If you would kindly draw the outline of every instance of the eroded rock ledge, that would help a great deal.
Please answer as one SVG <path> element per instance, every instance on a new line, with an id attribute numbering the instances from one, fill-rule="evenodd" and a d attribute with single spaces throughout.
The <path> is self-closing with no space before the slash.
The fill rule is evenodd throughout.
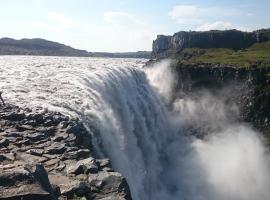
<path id="1" fill-rule="evenodd" d="M 52 112 L 37 108 L 34 110 L 21 108 L 16 106 L 8 105 L 0 108 L 0 199 L 11 200 L 23 200 L 76 199 L 95 199 L 118 200 L 131 199 L 128 185 L 126 181 L 120 173 L 114 172 L 108 159 L 96 159 L 93 150 L 91 143 L 91 137 L 87 132 L 82 123 L 75 119 L 71 119 L 68 117 L 56 112 Z"/>

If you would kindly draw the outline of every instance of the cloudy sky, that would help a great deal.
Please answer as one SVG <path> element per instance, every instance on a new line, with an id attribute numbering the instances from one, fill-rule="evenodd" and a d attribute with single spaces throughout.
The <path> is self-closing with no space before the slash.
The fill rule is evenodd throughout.
<path id="1" fill-rule="evenodd" d="M 270 28 L 270 0 L 228 0 L 224 1 L 210 0 L 101 0 L 0 0 L 0 37 L 10 37 L 18 39 L 25 38 L 42 38 L 59 42 L 81 49 L 92 51 L 121 52 L 126 51 L 151 50 L 152 40 L 155 39 L 157 34 L 170 34 L 182 30 L 194 30 L 229 29 L 234 28 L 249 31 L 260 28 Z"/>

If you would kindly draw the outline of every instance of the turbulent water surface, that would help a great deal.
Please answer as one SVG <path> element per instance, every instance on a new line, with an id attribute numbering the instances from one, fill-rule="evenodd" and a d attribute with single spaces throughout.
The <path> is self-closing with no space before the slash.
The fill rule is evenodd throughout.
<path id="1" fill-rule="evenodd" d="M 216 99 L 207 93 L 203 94 L 200 99 L 195 100 L 190 98 L 172 100 L 172 96 L 175 77 L 169 68 L 169 62 L 164 62 L 151 69 L 144 70 L 142 67 L 146 60 L 132 59 L 71 58 L 51 57 L 45 57 L 1 56 L 0 61 L 0 87 L 4 92 L 4 98 L 9 102 L 30 107 L 40 106 L 59 111 L 78 117 L 82 120 L 93 136 L 95 145 L 100 156 L 109 156 L 112 161 L 114 168 L 125 176 L 130 186 L 133 199 L 138 200 L 177 200 L 181 199 L 192 200 L 266 200 L 270 198 L 269 186 L 270 182 L 269 157 L 257 133 L 247 126 L 231 121 L 227 114 L 227 108 L 220 99 Z M 188 127 L 194 127 L 208 131 L 208 136 L 203 139 L 195 138 Z"/>

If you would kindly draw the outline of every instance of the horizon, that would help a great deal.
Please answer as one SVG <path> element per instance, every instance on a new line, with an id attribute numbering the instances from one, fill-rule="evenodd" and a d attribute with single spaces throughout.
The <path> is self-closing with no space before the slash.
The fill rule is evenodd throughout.
<path id="1" fill-rule="evenodd" d="M 3 39 L 10 39 L 18 41 L 23 40 L 34 40 L 36 39 L 45 40 L 49 42 L 53 42 L 57 43 L 70 47 L 74 49 L 86 51 L 89 53 L 110 53 L 114 54 L 121 53 L 128 53 L 145 52 L 152 52 L 152 49 L 148 50 L 144 50 L 130 51 L 113 51 L 115 52 L 109 51 L 89 51 L 84 49 L 80 49 L 76 47 L 68 45 L 68 44 L 61 43 L 57 41 L 53 41 L 45 38 L 19 38 L 19 39 L 7 37 L 1 37 L 0 40 Z M 234 29 L 218 30 L 219 29 L 214 30 L 198 31 L 194 30 L 196 31 L 191 30 L 187 31 L 183 31 L 183 32 L 198 32 L 215 31 L 229 31 L 233 30 L 245 32 L 251 32 L 259 30 L 263 30 L 270 29 L 270 28 L 265 27 L 265 28 L 258 29 L 252 30 L 248 30 L 244 31 L 239 29 Z M 172 36 L 173 34 L 169 35 L 165 35 L 166 36 Z M 164 34 L 158 34 L 156 37 L 160 35 L 162 35 Z M 182 32 L 182 31 L 178 31 L 178 32 Z"/>
<path id="2" fill-rule="evenodd" d="M 27 4 L 17 0 L 12 0 L 8 1 L 0 0 L 1 5 L 0 10 L 0 21 L 2 25 L 0 32 L 0 38 L 6 37 L 15 39 L 32 38 L 39 38 L 60 43 L 77 49 L 81 49 L 90 52 L 111 52 L 115 53 L 145 51 L 151 51 L 152 45 L 152 41 L 159 35 L 170 35 L 180 31 L 193 31 L 222 30 L 235 29 L 245 31 L 251 31 L 263 28 L 269 28 L 267 20 L 269 17 L 268 9 L 270 6 L 270 2 L 264 0 L 259 3 L 249 1 L 235 1 L 220 2 L 212 0 L 202 1 L 195 0 L 189 1 L 183 1 L 171 0 L 167 2 L 157 1 L 152 0 L 147 2 L 131 0 L 103 0 L 97 1 L 93 0 L 86 2 L 82 0 L 58 0 L 57 2 L 52 0 L 29 0 Z"/>

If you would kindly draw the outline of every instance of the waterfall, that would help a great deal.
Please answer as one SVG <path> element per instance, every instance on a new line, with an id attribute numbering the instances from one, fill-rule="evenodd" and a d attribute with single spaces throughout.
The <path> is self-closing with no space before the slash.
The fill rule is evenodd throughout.
<path id="1" fill-rule="evenodd" d="M 122 173 L 128 181 L 133 199 L 138 200 L 243 200 L 265 200 L 269 198 L 270 194 L 268 187 L 270 182 L 269 158 L 268 153 L 256 131 L 246 125 L 230 120 L 227 107 L 222 101 L 207 93 L 202 94 L 198 100 L 190 97 L 182 99 L 172 98 L 175 78 L 169 60 L 159 64 L 150 69 L 141 68 L 145 61 L 133 59 L 64 58 L 52 57 L 0 57 L 1 81 L 0 86 L 4 92 L 6 100 L 19 105 L 34 106 L 40 106 L 59 111 L 80 118 L 84 123 L 93 137 L 94 144 L 100 156 L 107 156 L 111 159 L 114 169 Z M 208 133 L 203 137 L 195 137 L 195 132 L 202 129 Z"/>

